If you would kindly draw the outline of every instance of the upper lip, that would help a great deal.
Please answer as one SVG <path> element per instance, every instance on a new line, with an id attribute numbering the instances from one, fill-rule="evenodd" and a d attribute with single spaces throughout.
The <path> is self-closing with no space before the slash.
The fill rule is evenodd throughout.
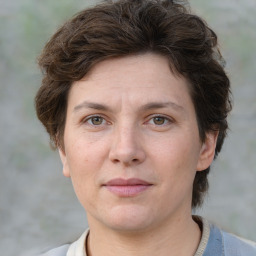
<path id="1" fill-rule="evenodd" d="M 109 181 L 104 185 L 109 186 L 127 186 L 144 185 L 152 185 L 152 184 L 144 180 L 143 180 L 136 178 L 125 179 L 121 178 L 115 178 L 117 179 L 113 179 Z"/>

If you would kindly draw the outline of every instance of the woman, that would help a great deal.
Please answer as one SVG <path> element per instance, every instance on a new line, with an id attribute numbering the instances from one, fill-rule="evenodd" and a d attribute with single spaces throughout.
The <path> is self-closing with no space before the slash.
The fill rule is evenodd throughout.
<path id="1" fill-rule="evenodd" d="M 226 117 L 231 109 L 229 80 L 223 68 L 223 61 L 217 46 L 217 37 L 202 19 L 189 13 L 182 1 L 121 0 L 106 2 L 81 12 L 61 27 L 46 45 L 38 62 L 45 75 L 36 97 L 37 116 L 46 128 L 53 144 L 59 151 L 63 166 L 63 175 L 71 178 L 76 194 L 87 214 L 89 228 L 76 242 L 52 250 L 44 255 L 66 255 L 70 256 L 87 255 L 216 255 L 256 255 L 256 245 L 226 233 L 199 216 L 192 216 L 191 210 L 201 205 L 208 186 L 207 176 L 212 162 L 220 151 L 225 138 L 228 126 Z"/>

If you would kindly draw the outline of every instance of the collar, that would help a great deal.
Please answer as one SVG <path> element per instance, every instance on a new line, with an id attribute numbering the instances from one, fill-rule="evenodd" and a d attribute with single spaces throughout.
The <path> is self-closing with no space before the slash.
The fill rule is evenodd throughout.
<path id="1" fill-rule="evenodd" d="M 210 225 L 208 221 L 205 219 L 201 217 L 197 216 L 193 216 L 194 221 L 198 224 L 202 232 L 202 236 L 197 250 L 194 256 L 206 256 L 215 255 L 222 256 L 224 255 L 223 250 L 223 241 L 222 237 L 221 232 L 218 228 L 213 225 Z M 68 250 L 67 255 L 68 256 L 87 256 L 85 246 L 87 238 L 89 234 L 89 229 L 87 229 L 78 240 L 71 244 Z"/>
<path id="2" fill-rule="evenodd" d="M 204 253 L 208 243 L 210 235 L 210 226 L 209 222 L 205 219 L 199 216 L 193 215 L 193 219 L 199 226 L 201 230 L 202 234 L 202 236 L 197 250 L 194 256 L 202 256 L 206 255 Z"/>

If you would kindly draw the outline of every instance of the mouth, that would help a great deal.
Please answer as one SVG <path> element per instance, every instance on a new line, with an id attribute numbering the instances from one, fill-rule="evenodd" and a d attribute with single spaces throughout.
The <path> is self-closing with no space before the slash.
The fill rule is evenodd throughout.
<path id="1" fill-rule="evenodd" d="M 107 190 L 116 195 L 120 197 L 133 197 L 139 194 L 140 194 L 148 189 L 152 186 L 152 184 L 146 181 L 139 179 L 135 178 L 129 179 L 125 179 L 117 178 L 119 179 L 114 179 L 109 181 L 105 184 L 103 185 Z"/>

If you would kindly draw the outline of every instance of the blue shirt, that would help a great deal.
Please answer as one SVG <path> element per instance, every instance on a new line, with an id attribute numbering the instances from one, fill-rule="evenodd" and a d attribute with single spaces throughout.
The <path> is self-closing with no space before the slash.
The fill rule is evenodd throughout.
<path id="1" fill-rule="evenodd" d="M 210 234 L 207 245 L 203 254 L 203 256 L 256 256 L 256 243 L 245 240 L 233 235 L 226 232 L 220 229 L 213 225 L 210 225 Z"/>

